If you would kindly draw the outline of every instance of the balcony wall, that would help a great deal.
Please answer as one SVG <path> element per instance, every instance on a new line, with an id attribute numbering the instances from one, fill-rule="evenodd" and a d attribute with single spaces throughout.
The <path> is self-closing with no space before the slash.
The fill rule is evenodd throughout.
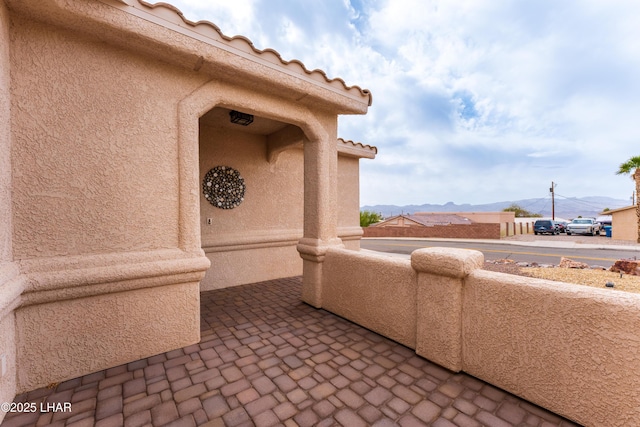
<path id="1" fill-rule="evenodd" d="M 586 426 L 631 426 L 640 416 L 640 339 L 636 333 L 640 328 L 640 295 L 486 271 L 482 270 L 483 256 L 480 252 L 446 248 L 429 248 L 414 251 L 411 261 L 341 249 L 330 249 L 324 262 L 325 276 L 322 292 L 322 304 L 324 308 L 415 349 L 417 354 L 454 371 L 464 371 Z"/>

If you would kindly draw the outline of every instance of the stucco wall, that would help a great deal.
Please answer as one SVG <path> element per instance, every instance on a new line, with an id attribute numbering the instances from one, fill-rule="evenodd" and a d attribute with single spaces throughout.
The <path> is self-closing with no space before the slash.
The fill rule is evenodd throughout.
<path id="1" fill-rule="evenodd" d="M 15 393 L 15 325 L 13 309 L 19 292 L 13 291 L 9 288 L 15 286 L 12 282 L 17 274 L 17 268 L 13 263 L 11 236 L 11 172 L 10 155 L 11 151 L 10 130 L 10 95 L 9 30 L 10 23 L 8 12 L 3 1 L 0 1 L 0 357 L 4 357 L 7 370 L 0 378 L 0 402 L 8 402 L 12 400 Z M 0 423 L 5 415 L 0 410 Z"/>
<path id="2" fill-rule="evenodd" d="M 159 62 L 118 49 L 95 40 L 16 17 L 13 25 L 12 62 L 12 115 L 14 144 L 13 160 L 14 254 L 17 259 L 40 257 L 177 247 L 178 242 L 177 103 L 203 81 L 203 77 L 186 73 Z"/>
<path id="3" fill-rule="evenodd" d="M 9 16 L 3 1 L 0 1 L 0 263 L 12 261 L 11 226 L 11 148 L 10 131 L 11 127 L 10 116 L 10 73 L 9 50 Z"/>
<path id="4" fill-rule="evenodd" d="M 324 264 L 325 274 L 322 291 L 322 307 L 415 349 L 418 354 L 455 371 L 463 370 L 477 377 L 586 426 L 632 426 L 640 416 L 640 341 L 636 333 L 640 328 L 640 295 L 636 294 L 498 273 L 482 270 L 483 255 L 476 251 L 446 248 L 430 248 L 414 251 L 411 261 L 334 248 L 328 251 Z M 415 333 L 415 343 L 405 338 Z"/>
<path id="5" fill-rule="evenodd" d="M 13 253 L 25 281 L 20 306 L 15 312 L 17 393 L 67 378 L 196 342 L 199 338 L 199 282 L 209 263 L 199 252 L 179 249 L 179 184 L 178 104 L 207 78 L 110 45 L 92 37 L 11 15 L 11 98 Z M 11 330 L 11 321 L 3 321 L 1 328 Z M 0 206 L 7 202 L 0 194 Z"/>
<path id="6" fill-rule="evenodd" d="M 324 279 L 322 289 L 322 308 L 344 317 L 414 349 L 416 341 L 416 275 L 408 260 L 374 254 L 367 254 L 357 251 L 332 249 L 327 253 L 324 263 Z"/>
<path id="7" fill-rule="evenodd" d="M 636 333 L 640 328 L 640 295 L 577 285 L 564 284 L 484 271 L 476 269 L 465 284 L 463 332 L 464 340 L 463 369 L 469 373 L 563 415 L 589 426 L 627 426 L 636 423 L 640 414 L 640 339 Z"/>
<path id="8" fill-rule="evenodd" d="M 267 243 L 260 244 L 261 248 L 255 248 L 247 247 L 231 251 L 205 248 L 206 255 L 211 260 L 211 267 L 206 273 L 200 285 L 201 291 L 223 288 L 285 277 L 297 276 L 302 274 L 302 260 L 296 249 L 297 239 L 295 242 L 281 243 L 276 243 L 270 248 Z"/>
<path id="9" fill-rule="evenodd" d="M 237 131 L 201 125 L 200 130 L 200 180 L 215 166 L 229 166 L 239 171 L 246 186 L 244 200 L 238 207 L 231 209 L 221 209 L 209 204 L 201 190 L 200 199 L 202 245 L 212 264 L 201 285 L 201 290 L 207 290 L 302 274 L 302 261 L 295 247 L 302 235 L 304 217 L 303 154 L 302 149 L 294 148 L 282 152 L 274 163 L 267 162 L 266 136 L 247 133 L 239 126 Z"/>
<path id="10" fill-rule="evenodd" d="M 16 356 L 15 352 L 16 348 L 15 343 L 15 321 L 13 313 L 11 311 L 9 314 L 0 318 L 0 346 L 1 352 L 5 359 L 6 371 L 0 381 L 0 403 L 5 402 L 11 402 L 16 394 Z M 6 414 L 0 410 L 0 423 Z"/>
<path id="11" fill-rule="evenodd" d="M 202 291 L 302 274 L 302 260 L 296 249 L 296 245 L 303 235 L 304 209 L 304 154 L 301 148 L 291 148 L 280 153 L 274 162 L 267 161 L 267 136 L 249 133 L 239 126 L 237 130 L 200 123 L 200 180 L 215 166 L 229 166 L 239 171 L 246 185 L 244 201 L 235 209 L 221 209 L 211 205 L 200 192 L 200 224 L 202 232 L 202 246 L 212 264 L 201 284 Z M 362 232 L 359 226 L 359 158 L 338 155 L 338 234 L 348 249 L 359 249 L 359 242 Z"/>
<path id="12" fill-rule="evenodd" d="M 637 224 L 638 219 L 637 218 L 635 207 L 617 210 L 612 213 L 612 238 L 622 240 L 637 241 L 637 235 L 638 231 Z"/>
<path id="13" fill-rule="evenodd" d="M 340 95 L 334 85 L 347 89 L 337 80 L 328 87 L 302 74 L 297 81 L 269 61 L 247 62 L 246 56 L 222 53 L 200 40 L 185 38 L 182 29 L 174 33 L 162 25 L 171 22 L 157 16 L 147 21 L 117 10 L 129 6 L 67 2 L 13 2 L 12 16 L 0 9 L 1 30 L 0 109 L 0 145 L 7 168 L 0 171 L 0 214 L 14 220 L 0 222 L 0 287 L 12 289 L 0 298 L 2 346 L 17 342 L 16 357 L 7 349 L 10 374 L 18 383 L 0 383 L 0 394 L 11 394 L 198 341 L 198 285 L 210 263 L 200 248 L 202 223 L 211 216 L 213 228 L 202 233 L 212 240 L 214 271 L 249 281 L 302 273 L 302 262 L 295 245 L 302 236 L 304 204 L 309 212 L 305 226 L 312 251 L 336 240 L 335 149 L 337 113 L 365 113 L 367 100 Z M 264 137 L 221 133 L 198 140 L 198 117 L 214 106 L 239 105 L 302 128 L 309 139 L 304 160 L 300 150 L 286 150 L 271 164 L 266 159 Z M 249 182 L 245 203 L 230 216 L 199 215 L 198 200 L 198 149 L 212 142 L 224 145 L 212 153 L 213 165 L 227 164 L 238 169 Z M 311 171 L 303 186 L 303 160 Z M 312 252 L 306 261 L 319 266 Z M 348 227 L 343 227 L 348 236 L 357 235 Z"/>
<path id="14" fill-rule="evenodd" d="M 360 247 L 360 239 L 363 233 L 360 227 L 360 219 L 359 214 L 360 210 L 359 183 L 359 158 L 343 155 L 338 155 L 338 233 L 347 249 L 358 250 Z"/>
<path id="15" fill-rule="evenodd" d="M 54 381 L 58 382 L 163 352 L 168 349 L 181 347 L 184 342 L 197 342 L 199 338 L 199 313 L 198 282 L 149 288 L 62 301 L 52 304 L 39 304 L 20 308 L 16 314 L 18 324 L 19 358 L 18 380 L 22 390 L 29 390 L 52 382 L 51 372 L 57 373 Z"/>

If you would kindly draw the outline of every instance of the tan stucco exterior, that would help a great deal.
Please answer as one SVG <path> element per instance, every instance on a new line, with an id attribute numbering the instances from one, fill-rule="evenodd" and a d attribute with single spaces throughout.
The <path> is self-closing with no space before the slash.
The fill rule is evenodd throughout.
<path id="1" fill-rule="evenodd" d="M 237 129 L 220 127 L 201 119 L 200 124 L 200 179 L 215 165 L 227 165 L 240 171 L 247 186 L 245 200 L 238 208 L 231 210 L 218 209 L 202 198 L 200 205 L 201 212 L 202 246 L 214 267 L 208 270 L 201 284 L 201 291 L 302 274 L 302 261 L 296 249 L 297 242 L 303 237 L 304 211 L 304 155 L 301 142 L 294 147 L 280 153 L 274 158 L 268 159 L 265 148 L 268 144 L 267 136 L 245 133 Z M 338 201 L 337 207 L 338 235 L 346 247 L 357 251 L 362 231 L 359 225 L 359 158 L 369 156 L 371 149 L 342 140 L 338 140 Z"/>
<path id="2" fill-rule="evenodd" d="M 636 294 L 499 273 L 483 270 L 484 255 L 474 250 L 443 248 L 427 248 L 414 251 L 410 260 L 333 248 L 328 251 L 324 265 L 323 307 L 415 349 L 416 353 L 453 371 L 463 371 L 586 426 L 633 426 L 640 417 L 640 341 L 635 331 L 640 330 L 640 295 Z"/>
<path id="3" fill-rule="evenodd" d="M 13 257 L 12 241 L 11 186 L 11 123 L 10 113 L 11 105 L 10 88 L 11 84 L 10 73 L 10 16 L 5 4 L 0 1 L 0 357 L 4 357 L 7 370 L 0 377 L 0 402 L 8 402 L 12 400 L 16 390 L 16 368 L 15 309 L 19 303 L 20 295 L 24 287 L 24 280 L 20 278 L 19 269 Z M 0 413 L 1 420 L 5 413 Z"/>
<path id="4" fill-rule="evenodd" d="M 0 378 L 0 400 L 9 402 L 15 394 L 197 342 L 199 338 L 199 291 L 293 274 L 303 274 L 302 300 L 313 306 L 326 308 L 413 348 L 419 354 L 453 370 L 463 370 L 586 425 L 626 425 L 639 418 L 640 343 L 631 332 L 640 328 L 638 296 L 526 278 L 515 278 L 481 270 L 482 256 L 472 251 L 433 249 L 414 252 L 411 261 L 370 255 L 358 249 L 358 159 L 375 157 L 375 148 L 337 138 L 337 117 L 342 114 L 365 114 L 372 101 L 370 93 L 294 61 L 286 62 L 274 50 L 258 51 L 244 37 L 226 38 L 212 24 L 188 22 L 168 4 L 151 5 L 141 0 L 0 0 L 0 353 L 7 368 Z M 204 175 L 218 164 L 239 170 L 247 185 L 244 202 L 230 211 L 209 206 L 201 188 Z M 254 115 L 254 123 L 244 129 L 228 122 L 231 109 Z"/>
<path id="5" fill-rule="evenodd" d="M 636 211 L 636 206 L 631 206 L 608 211 L 605 213 L 612 216 L 612 239 L 634 241 L 632 242 L 637 242 L 638 236 L 637 237 L 638 229 L 638 219 Z"/>
<path id="6" fill-rule="evenodd" d="M 330 246 L 359 248 L 358 181 L 359 158 L 374 158 L 375 148 L 337 138 L 338 114 L 365 114 L 371 102 L 371 93 L 293 61 L 287 63 L 274 50 L 258 51 L 244 37 L 227 38 L 212 23 L 187 21 L 172 6 L 135 0 L 0 0 L 0 350 L 7 369 L 0 379 L 0 401 L 11 401 L 14 394 L 197 342 L 199 338 L 199 291 L 293 275 L 305 274 L 305 300 L 317 305 L 324 255 Z M 208 170 L 223 164 L 241 172 L 247 187 L 244 200 L 236 209 L 221 210 L 206 202 L 201 183 Z M 246 128 L 229 122 L 230 109 L 254 115 L 255 121 Z"/>

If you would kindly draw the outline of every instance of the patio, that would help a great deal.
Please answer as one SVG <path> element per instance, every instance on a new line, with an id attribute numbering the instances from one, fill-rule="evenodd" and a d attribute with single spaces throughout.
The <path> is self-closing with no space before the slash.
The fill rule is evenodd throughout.
<path id="1" fill-rule="evenodd" d="M 466 374 L 455 374 L 415 355 L 414 351 L 326 311 L 315 309 L 300 301 L 301 278 L 293 277 L 201 293 L 201 343 L 115 367 L 17 396 L 14 402 L 48 403 L 53 410 L 43 413 L 8 413 L 1 427 L 28 426 L 142 426 L 147 425 L 196 426 L 359 426 L 571 426 L 575 424 Z M 71 402 L 71 411 L 63 411 L 66 402 Z"/>

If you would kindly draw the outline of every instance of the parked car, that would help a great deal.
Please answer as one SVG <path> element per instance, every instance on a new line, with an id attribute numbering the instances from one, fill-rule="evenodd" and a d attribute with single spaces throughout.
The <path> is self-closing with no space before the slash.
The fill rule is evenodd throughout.
<path id="1" fill-rule="evenodd" d="M 601 224 L 597 222 L 592 218 L 576 218 L 570 222 L 567 226 L 566 234 L 569 235 L 573 234 L 577 234 L 598 235 L 600 232 Z"/>
<path id="2" fill-rule="evenodd" d="M 568 224 L 566 221 L 556 221 L 556 223 L 558 227 L 559 232 L 562 233 L 566 232 L 566 228 Z"/>
<path id="3" fill-rule="evenodd" d="M 554 221 L 550 220 L 537 220 L 534 224 L 534 235 L 543 234 L 550 234 L 554 235 L 559 234 L 559 230 L 558 226 Z"/>

